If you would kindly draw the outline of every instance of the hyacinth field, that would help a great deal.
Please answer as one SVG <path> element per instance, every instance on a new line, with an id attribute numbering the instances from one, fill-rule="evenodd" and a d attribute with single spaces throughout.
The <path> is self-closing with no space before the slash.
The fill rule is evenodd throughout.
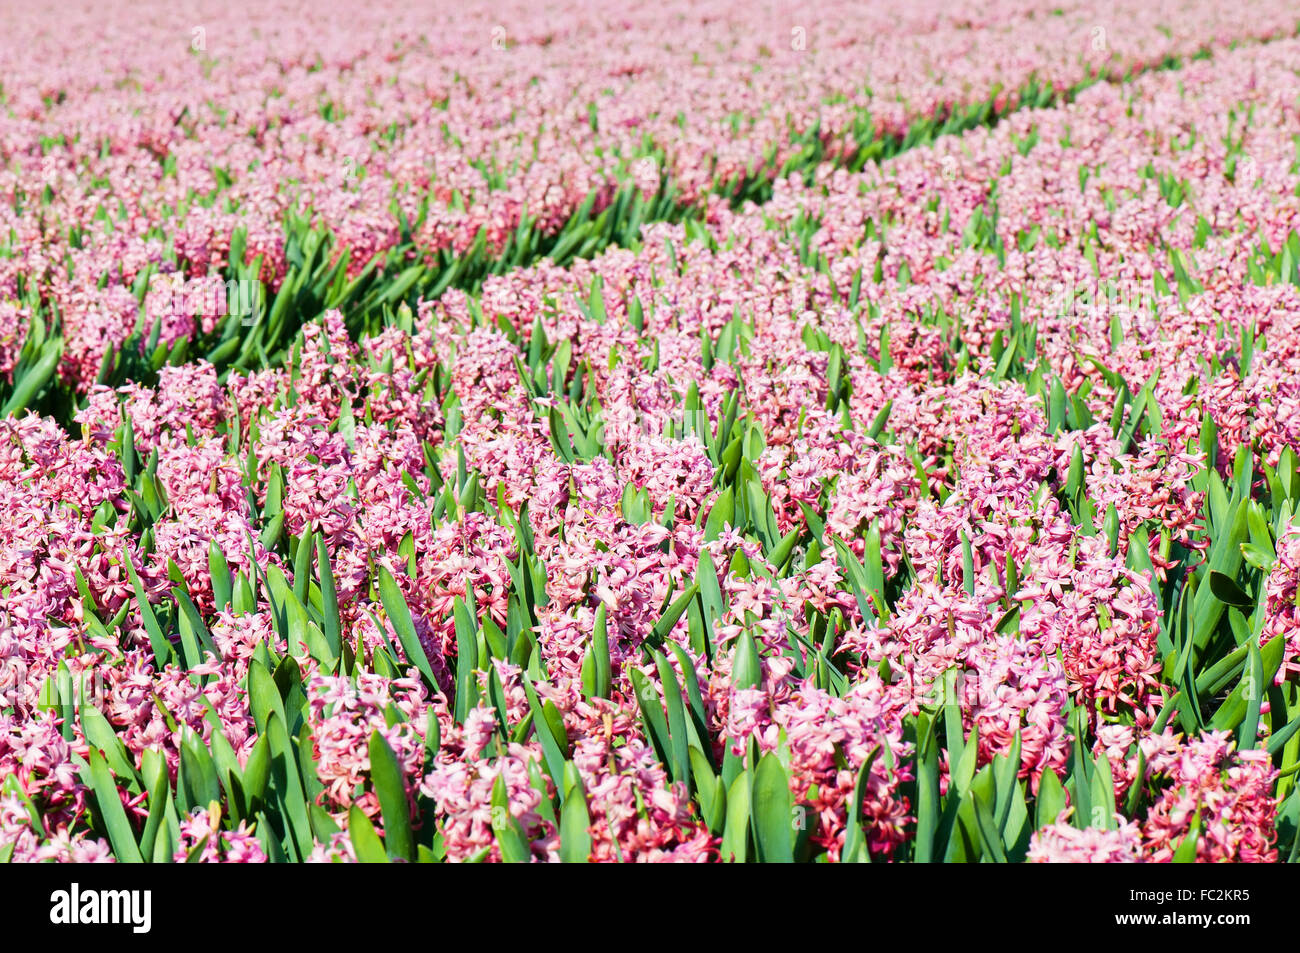
<path id="1" fill-rule="evenodd" d="M 0 862 L 1287 862 L 1300 856 L 1300 12 L 1290 0 L 1004 0 L 983 4 L 837 0 L 800 12 L 773 0 L 460 2 L 58 3 L 0 14 Z"/>

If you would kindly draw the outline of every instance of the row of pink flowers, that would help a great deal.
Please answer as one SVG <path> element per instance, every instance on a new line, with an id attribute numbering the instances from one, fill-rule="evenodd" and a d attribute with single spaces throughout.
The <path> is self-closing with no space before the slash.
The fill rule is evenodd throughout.
<path id="1" fill-rule="evenodd" d="M 482 232 L 489 251 L 500 251 L 523 221 L 553 236 L 592 193 L 597 213 L 629 186 L 648 196 L 669 182 L 680 202 L 695 202 L 732 179 L 770 179 L 813 138 L 829 158 L 850 153 L 863 135 L 902 136 L 912 123 L 985 103 L 1009 109 L 1028 83 L 1060 93 L 1094 76 L 1118 76 L 1233 43 L 1292 35 L 1297 24 L 1284 0 L 1254 0 L 1246 17 L 1206 0 L 1120 1 L 1099 12 L 1080 5 L 1018 0 L 969 13 L 929 0 L 901 12 L 854 0 L 795 11 L 780 3 L 674 2 L 632 13 L 574 0 L 535 5 L 387 3 L 363 10 L 279 0 L 269 5 L 147 3 L 107 9 L 63 2 L 53 31 L 43 10 L 5 12 L 6 113 L 0 120 L 0 231 L 11 236 L 0 266 L 0 373 L 8 373 L 35 314 L 60 316 L 65 343 L 61 377 L 82 392 L 97 377 L 105 352 L 120 347 L 136 326 L 140 304 L 167 347 L 216 325 L 208 291 L 178 297 L 167 282 L 182 275 L 206 282 L 228 266 L 233 232 L 245 231 L 244 263 L 261 260 L 261 275 L 273 292 L 291 264 L 282 226 L 287 215 L 302 216 L 333 233 L 351 253 L 350 274 L 402 243 L 405 220 L 415 255 L 468 251 Z"/>

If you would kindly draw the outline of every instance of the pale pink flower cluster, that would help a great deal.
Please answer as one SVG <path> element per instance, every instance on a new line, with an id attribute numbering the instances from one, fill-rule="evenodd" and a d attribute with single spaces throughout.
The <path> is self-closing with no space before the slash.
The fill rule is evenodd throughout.
<path id="1" fill-rule="evenodd" d="M 876 755 L 866 780 L 863 799 L 863 816 L 856 819 L 865 829 L 870 850 L 887 857 L 907 838 L 908 802 L 899 792 L 900 785 L 912 779 L 908 760 L 912 747 L 903 742 L 902 712 L 906 709 L 901 695 L 874 677 L 859 683 L 841 699 L 806 684 L 773 713 L 773 720 L 785 729 L 790 753 L 791 789 L 797 803 L 805 803 L 819 821 L 812 840 L 826 847 L 833 860 L 839 857 L 859 769 L 869 756 Z"/>
<path id="2" fill-rule="evenodd" d="M 199 851 L 199 860 L 205 863 L 266 863 L 267 858 L 256 836 L 248 830 L 246 822 L 242 822 L 233 830 L 221 829 L 219 817 L 206 808 L 196 808 L 190 816 L 181 819 L 179 823 L 180 837 L 173 860 L 177 862 L 185 862 L 195 850 Z"/>
<path id="3" fill-rule="evenodd" d="M 1300 673 L 1300 527 L 1292 526 L 1276 541 L 1277 558 L 1265 582 L 1266 608 L 1267 617 L 1260 642 L 1265 643 L 1277 637 L 1285 639 L 1282 664 L 1277 675 L 1278 684 L 1292 674 Z"/>
<path id="4" fill-rule="evenodd" d="M 485 850 L 495 859 L 501 859 L 496 831 L 512 819 L 519 825 L 535 859 L 554 859 L 558 851 L 558 832 L 538 811 L 542 798 L 551 794 L 533 787 L 529 766 L 536 772 L 541 756 L 533 747 L 511 743 L 492 760 L 481 756 L 494 734 L 496 713 L 481 706 L 469 714 L 460 734 L 461 756 L 435 764 L 420 786 L 420 791 L 432 799 L 441 819 L 446 857 L 453 862 L 466 860 Z M 508 809 L 493 806 L 492 794 L 499 777 L 504 783 Z"/>
<path id="5" fill-rule="evenodd" d="M 1139 863 L 1144 861 L 1140 829 L 1137 823 L 1121 819 L 1114 829 L 1091 827 L 1082 830 L 1062 821 L 1043 828 L 1032 835 L 1027 858 L 1031 863 Z"/>
<path id="6" fill-rule="evenodd" d="M 578 701 L 567 715 L 566 725 L 571 724 L 576 741 L 573 756 L 589 800 L 593 861 L 699 862 L 711 859 L 717 847 L 707 829 L 692 817 L 693 810 L 683 785 L 670 783 L 665 770 L 649 744 L 640 736 L 629 708 L 594 699 L 590 704 Z"/>
<path id="7" fill-rule="evenodd" d="M 1200 834 L 1196 848 L 1196 859 L 1201 862 L 1272 862 L 1277 860 L 1275 823 L 1277 801 L 1272 788 L 1277 773 L 1265 750 L 1234 751 L 1229 732 L 1206 731 L 1200 738 L 1189 739 L 1168 771 L 1170 786 L 1152 807 L 1144 824 L 1144 846 L 1154 862 L 1168 861 L 1181 842 L 1189 834 L 1199 811 Z"/>
<path id="8" fill-rule="evenodd" d="M 389 680 L 366 672 L 353 679 L 317 674 L 306 683 L 317 775 L 324 787 L 321 797 L 324 807 L 341 820 L 353 803 L 377 820 L 380 803 L 372 791 L 356 796 L 371 767 L 369 748 L 372 733 L 377 730 L 393 750 L 408 785 L 413 788 L 420 775 L 425 756 L 424 740 L 427 691 L 419 680 L 408 678 Z M 389 726 L 390 709 L 405 719 Z"/>

